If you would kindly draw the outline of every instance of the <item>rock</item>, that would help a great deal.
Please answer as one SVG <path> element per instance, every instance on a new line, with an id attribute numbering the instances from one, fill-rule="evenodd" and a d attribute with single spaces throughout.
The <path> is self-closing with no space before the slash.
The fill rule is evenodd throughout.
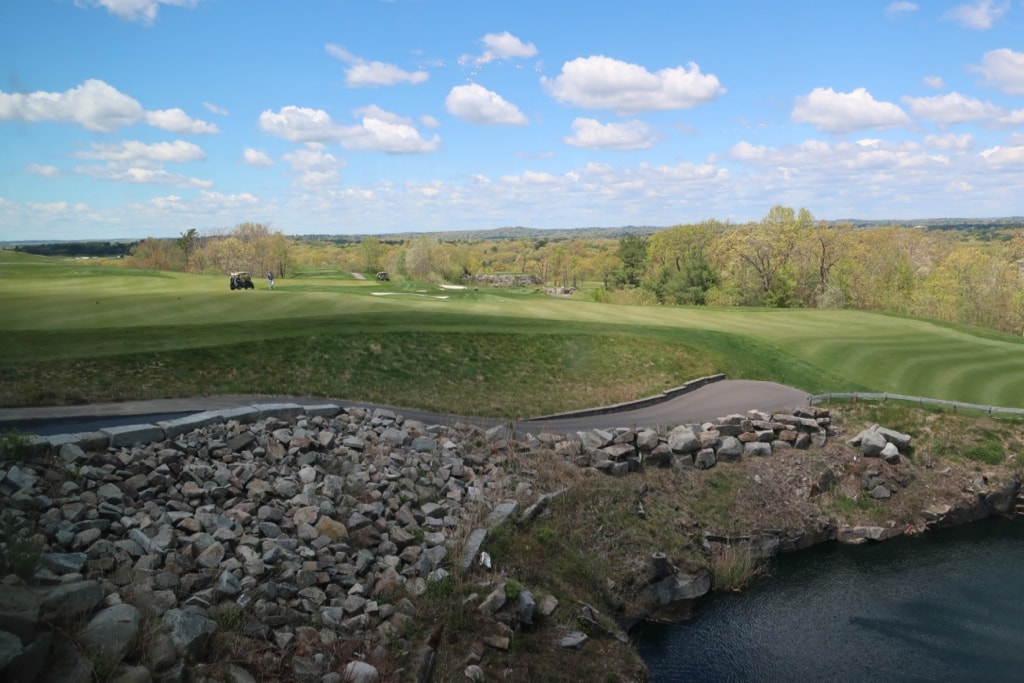
<path id="1" fill-rule="evenodd" d="M 899 464 L 901 456 L 898 447 L 891 442 L 887 442 L 880 452 L 879 455 L 884 461 L 890 464 Z"/>
<path id="2" fill-rule="evenodd" d="M 168 627 L 170 635 L 176 649 L 180 655 L 193 661 L 198 661 L 203 658 L 209 643 L 209 639 L 216 631 L 216 624 L 206 616 L 205 610 L 194 606 L 188 606 L 181 609 L 173 609 L 164 614 L 162 621 Z"/>
<path id="3" fill-rule="evenodd" d="M 103 601 L 103 590 L 98 582 L 90 580 L 63 584 L 43 590 L 40 594 L 40 617 L 42 621 L 64 624 L 71 623 L 94 610 Z"/>
<path id="4" fill-rule="evenodd" d="M 21 655 L 23 650 L 21 639 L 17 636 L 6 631 L 0 631 L 0 671 L 6 668 L 13 660 Z"/>
<path id="5" fill-rule="evenodd" d="M 692 453 L 699 451 L 701 447 L 699 438 L 690 428 L 686 427 L 673 429 L 668 436 L 667 442 L 670 449 L 675 453 L 681 454 Z"/>
<path id="6" fill-rule="evenodd" d="M 94 661 L 101 660 L 109 664 L 120 663 L 136 644 L 142 625 L 142 616 L 139 610 L 132 605 L 123 603 L 108 607 L 98 612 L 80 633 L 78 637 L 85 651 Z"/>
<path id="7" fill-rule="evenodd" d="M 744 450 L 744 445 L 735 437 L 731 436 L 727 436 L 721 439 L 721 443 L 717 450 L 716 455 L 718 461 L 727 462 L 734 462 L 740 460 Z"/>
<path id="8" fill-rule="evenodd" d="M 532 625 L 536 604 L 532 594 L 524 588 L 519 594 L 517 599 L 516 610 L 518 617 L 520 623 L 526 625 Z"/>
<path id="9" fill-rule="evenodd" d="M 862 454 L 866 457 L 879 457 L 887 442 L 883 436 L 876 430 L 867 430 L 862 435 L 860 441 L 860 449 Z"/>
<path id="10" fill-rule="evenodd" d="M 892 494 L 890 489 L 886 486 L 880 484 L 872 489 L 869 493 L 870 496 L 875 499 L 885 499 L 890 498 Z"/>
<path id="11" fill-rule="evenodd" d="M 348 663 L 345 667 L 343 679 L 347 683 L 377 683 L 379 680 L 379 672 L 375 667 L 366 662 L 357 660 Z"/>
<path id="12" fill-rule="evenodd" d="M 716 463 L 716 459 L 714 449 L 706 448 L 698 451 L 694 458 L 694 466 L 698 469 L 706 470 L 712 468 Z"/>
<path id="13" fill-rule="evenodd" d="M 559 646 L 564 649 L 581 650 L 589 639 L 586 634 L 578 631 L 574 631 L 559 640 Z"/>

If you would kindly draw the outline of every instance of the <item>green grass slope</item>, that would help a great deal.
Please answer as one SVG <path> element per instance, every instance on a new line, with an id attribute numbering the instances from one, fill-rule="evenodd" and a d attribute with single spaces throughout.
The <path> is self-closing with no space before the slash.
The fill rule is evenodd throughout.
<path id="1" fill-rule="evenodd" d="M 260 279 L 254 291 L 230 291 L 226 276 L 202 276 L 135 270 L 0 251 L 0 393 L 4 406 L 229 393 L 295 393 L 374 401 L 467 414 L 527 416 L 642 397 L 704 374 L 723 371 L 730 376 L 780 381 L 813 392 L 850 390 L 883 391 L 1024 408 L 1024 346 L 1017 338 L 919 320 L 857 311 L 734 309 L 620 306 L 551 297 L 537 292 L 353 279 L 348 273 L 312 272 L 278 280 L 272 293 Z"/>

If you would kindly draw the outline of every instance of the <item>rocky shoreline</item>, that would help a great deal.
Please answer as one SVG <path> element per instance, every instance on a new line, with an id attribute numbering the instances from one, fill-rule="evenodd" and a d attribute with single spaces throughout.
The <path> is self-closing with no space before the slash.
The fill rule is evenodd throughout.
<path id="1" fill-rule="evenodd" d="M 874 500 L 885 500 L 916 484 L 907 459 L 911 436 L 875 426 L 844 442 L 828 410 L 806 407 L 775 415 L 756 411 L 665 431 L 626 428 L 517 437 L 507 425 L 485 429 L 469 424 L 427 425 L 386 410 L 333 405 L 270 404 L 198 414 L 172 421 L 29 440 L 28 456 L 0 463 L 0 486 L 7 536 L 0 539 L 8 565 L 35 546 L 43 550 L 29 577 L 6 576 L 0 595 L 0 676 L 11 681 L 323 681 L 431 680 L 440 641 L 437 625 L 418 623 L 418 603 L 455 575 L 481 574 L 481 593 L 473 595 L 472 608 L 495 625 L 460 655 L 466 680 L 491 680 L 488 652 L 508 652 L 514 630 L 558 621 L 550 633 L 560 649 L 582 650 L 595 632 L 626 642 L 621 629 L 631 621 L 696 600 L 712 587 L 709 572 L 680 570 L 655 548 L 636 592 L 648 611 L 604 618 L 595 606 L 561 604 L 552 591 L 488 573 L 487 535 L 510 520 L 528 522 L 541 516 L 562 491 L 543 489 L 533 471 L 508 466 L 515 454 L 532 458 L 539 469 L 548 457 L 615 478 L 643 471 L 707 471 L 744 462 L 767 463 L 831 447 L 842 453 L 793 484 L 791 496 L 808 502 L 846 481 Z M 784 528 L 752 528 L 742 535 L 703 533 L 708 550 L 740 541 L 763 557 L 831 540 L 858 544 L 1014 512 L 1020 506 L 1021 480 L 978 475 L 958 484 L 956 498 L 928 501 L 908 525 L 840 525 L 818 516 Z"/>

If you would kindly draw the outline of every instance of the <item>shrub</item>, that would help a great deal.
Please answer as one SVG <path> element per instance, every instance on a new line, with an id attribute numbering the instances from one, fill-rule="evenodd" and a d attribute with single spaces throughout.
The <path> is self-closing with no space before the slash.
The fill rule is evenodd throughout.
<path id="1" fill-rule="evenodd" d="M 35 528 L 31 521 L 10 510 L 0 511 L 0 577 L 11 573 L 16 574 L 26 580 L 30 579 L 38 568 L 42 550 L 34 537 Z"/>
<path id="2" fill-rule="evenodd" d="M 7 430 L 0 439 L 0 460 L 14 460 L 19 461 L 28 459 L 32 452 L 31 446 L 27 438 L 16 430 Z"/>

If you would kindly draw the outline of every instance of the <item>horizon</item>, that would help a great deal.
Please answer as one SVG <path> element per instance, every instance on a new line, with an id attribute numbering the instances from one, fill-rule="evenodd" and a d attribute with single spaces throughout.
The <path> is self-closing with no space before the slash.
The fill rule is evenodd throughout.
<path id="1" fill-rule="evenodd" d="M 920 216 L 1020 216 L 1024 169 L 1024 52 L 1017 48 L 1024 25 L 1024 3 L 1005 0 L 835 2 L 792 0 L 784 8 L 748 0 L 698 6 L 658 1 L 594 11 L 591 3 L 522 1 L 514 6 L 420 0 L 372 0 L 343 4 L 314 0 L 293 4 L 261 0 L 14 0 L 0 4 L 0 61 L 9 66 L 0 96 L 0 242 L 118 240 L 179 236 L 191 228 L 208 235 L 251 220 L 290 235 L 378 236 L 496 230 L 478 225 L 552 226 L 536 230 L 576 230 L 583 225 L 667 227 L 710 219 L 738 223 L 761 219 L 774 205 L 808 208 L 817 220 L 921 222 Z"/>

